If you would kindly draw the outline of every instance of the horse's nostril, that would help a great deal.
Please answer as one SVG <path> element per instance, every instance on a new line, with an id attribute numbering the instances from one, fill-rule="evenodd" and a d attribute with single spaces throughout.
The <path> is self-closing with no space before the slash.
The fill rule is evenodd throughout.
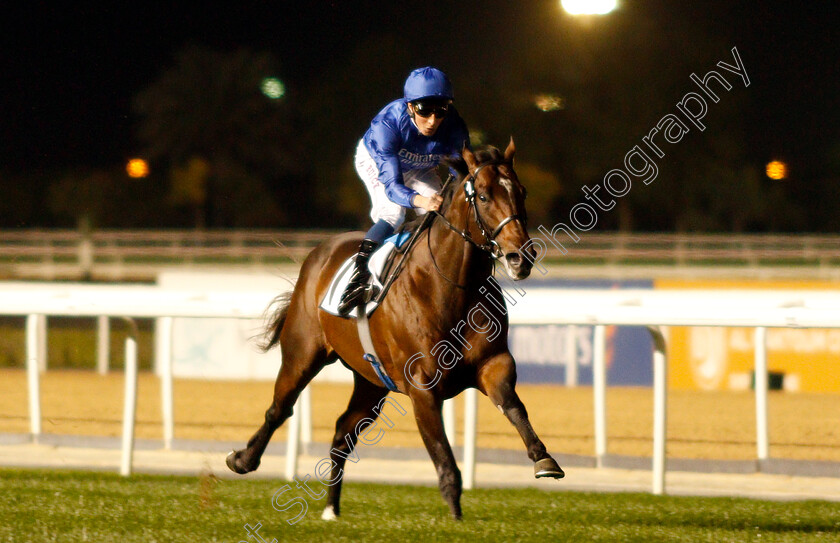
<path id="1" fill-rule="evenodd" d="M 522 259 L 521 255 L 517 252 L 507 253 L 506 258 L 509 264 L 516 266 L 520 264 Z"/>

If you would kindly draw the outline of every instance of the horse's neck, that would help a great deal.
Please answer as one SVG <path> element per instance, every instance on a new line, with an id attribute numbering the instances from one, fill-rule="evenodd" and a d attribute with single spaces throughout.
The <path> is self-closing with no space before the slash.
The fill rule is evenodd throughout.
<path id="1" fill-rule="evenodd" d="M 432 269 L 431 273 L 434 291 L 450 302 L 457 304 L 460 299 L 465 301 L 481 280 L 492 271 L 492 266 L 485 254 L 448 227 L 443 221 L 437 220 L 429 230 L 431 254 L 427 251 Z M 445 217 L 453 226 L 469 233 L 474 239 L 473 224 L 469 211 L 469 207 L 462 195 L 456 194 L 453 198 Z"/>

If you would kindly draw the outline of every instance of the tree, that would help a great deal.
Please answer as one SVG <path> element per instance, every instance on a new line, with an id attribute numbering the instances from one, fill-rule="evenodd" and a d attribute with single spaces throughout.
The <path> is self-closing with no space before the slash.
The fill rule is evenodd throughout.
<path id="1" fill-rule="evenodd" d="M 164 199 L 159 186 L 160 178 L 154 175 L 143 179 L 131 179 L 123 169 L 94 169 L 82 168 L 65 173 L 60 177 L 51 179 L 44 200 L 55 224 L 59 226 L 76 227 L 85 222 L 93 227 L 116 228 L 134 228 L 140 225 L 151 225 L 168 226 L 172 224 L 172 216 L 159 206 Z"/>
<path id="2" fill-rule="evenodd" d="M 414 63 L 409 58 L 409 48 L 404 37 L 387 34 L 372 36 L 359 42 L 356 47 L 326 62 L 321 76 L 313 81 L 301 101 L 301 111 L 306 120 L 305 129 L 301 131 L 302 153 L 312 170 L 313 178 L 311 200 L 322 209 L 330 211 L 328 226 L 342 225 L 367 229 L 369 222 L 370 201 L 366 190 L 354 168 L 354 155 L 357 143 L 364 134 L 377 112 L 389 102 L 402 96 L 402 84 Z"/>
<path id="3" fill-rule="evenodd" d="M 0 227 L 6 228 L 22 226 L 32 219 L 33 212 L 38 196 L 33 190 L 32 184 L 16 178 L 0 170 L 0 192 L 3 196 L 0 200 Z"/>
<path id="4" fill-rule="evenodd" d="M 59 180 L 50 185 L 47 199 L 49 211 L 62 222 L 77 223 L 86 222 L 97 225 L 102 225 L 107 214 L 111 194 L 116 184 L 112 176 L 108 172 L 101 170 L 79 171 L 69 173 Z"/>
<path id="5" fill-rule="evenodd" d="M 282 202 L 284 209 L 294 208 L 294 203 L 280 201 L 292 191 L 286 186 L 295 171 L 295 147 L 293 122 L 283 97 L 269 97 L 260 90 L 263 81 L 278 74 L 278 63 L 270 53 L 256 53 L 243 48 L 232 52 L 221 52 L 190 45 L 176 55 L 174 64 L 134 98 L 134 109 L 139 118 L 137 137 L 144 144 L 147 158 L 160 169 L 171 172 L 170 203 L 204 207 L 195 214 L 197 226 L 262 226 L 276 225 L 283 221 Z M 185 181 L 196 182 L 196 176 L 185 178 L 184 172 L 196 173 L 195 164 L 207 165 L 201 176 L 202 190 L 191 187 L 187 194 L 192 200 L 185 200 Z"/>

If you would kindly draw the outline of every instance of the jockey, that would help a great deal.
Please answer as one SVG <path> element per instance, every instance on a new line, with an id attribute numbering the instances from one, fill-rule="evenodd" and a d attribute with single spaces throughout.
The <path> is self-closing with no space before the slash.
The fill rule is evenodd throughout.
<path id="1" fill-rule="evenodd" d="M 370 274 L 367 264 L 372 252 L 403 223 L 407 208 L 415 208 L 418 214 L 439 210 L 443 198 L 438 193 L 442 185 L 437 169 L 438 163 L 446 156 L 459 155 L 464 146 L 469 144 L 468 130 L 465 123 L 452 105 L 454 97 L 450 81 L 442 71 L 431 66 L 413 70 L 404 84 L 404 97 L 390 103 L 375 116 L 368 130 L 358 144 L 355 157 L 355 166 L 370 195 L 372 203 L 371 217 L 374 223 L 365 236 L 355 257 L 355 269 L 338 308 L 340 314 L 347 315 L 354 307 L 365 302 Z"/>

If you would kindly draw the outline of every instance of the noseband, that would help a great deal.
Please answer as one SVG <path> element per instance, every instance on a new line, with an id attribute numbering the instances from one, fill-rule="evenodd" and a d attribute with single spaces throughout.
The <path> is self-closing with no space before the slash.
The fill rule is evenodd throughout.
<path id="1" fill-rule="evenodd" d="M 475 169 L 464 181 L 465 198 L 475 213 L 475 221 L 482 235 L 486 239 L 486 243 L 482 244 L 474 240 L 467 232 L 456 227 L 441 214 L 436 212 L 437 217 L 443 220 L 450 229 L 457 233 L 464 239 L 479 249 L 489 253 L 493 258 L 498 259 L 503 256 L 500 245 L 494 240 L 508 223 L 519 220 L 521 223 L 521 217 L 515 213 L 504 218 L 491 232 L 483 219 L 479 211 L 474 184 L 480 171 L 486 167 L 507 164 L 503 161 L 489 161 L 478 165 Z"/>

